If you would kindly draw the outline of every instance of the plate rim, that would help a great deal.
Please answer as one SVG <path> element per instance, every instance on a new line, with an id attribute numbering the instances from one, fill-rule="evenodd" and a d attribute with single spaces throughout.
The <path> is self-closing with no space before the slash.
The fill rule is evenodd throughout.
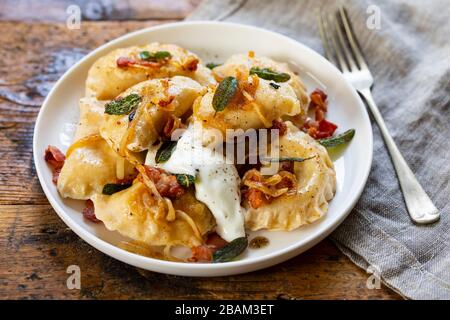
<path id="1" fill-rule="evenodd" d="M 342 223 L 354 207 L 359 199 L 365 187 L 371 169 L 373 157 L 373 134 L 370 119 L 367 111 L 361 98 L 349 82 L 342 77 L 346 85 L 350 88 L 351 93 L 359 102 L 365 124 L 368 125 L 368 141 L 365 141 L 369 151 L 369 159 L 363 169 L 364 174 L 357 184 L 358 190 L 341 215 L 336 221 L 325 228 L 321 233 L 307 237 L 302 242 L 293 244 L 281 249 L 262 256 L 246 259 L 217 264 L 211 263 L 191 263 L 167 261 L 143 256 L 130 252 L 107 242 L 87 231 L 67 214 L 64 209 L 57 203 L 46 184 L 44 178 L 44 173 L 38 164 L 38 159 L 42 154 L 37 148 L 37 134 L 44 117 L 44 111 L 51 98 L 69 75 L 87 60 L 101 51 L 119 42 L 138 35 L 163 29 L 176 28 L 193 25 L 211 25 L 251 29 L 257 32 L 267 33 L 298 46 L 315 55 L 330 67 L 341 73 L 337 68 L 316 51 L 298 41 L 279 33 L 255 26 L 231 22 L 207 21 L 182 21 L 153 26 L 127 33 L 106 43 L 91 51 L 66 71 L 53 86 L 41 105 L 35 124 L 33 132 L 33 159 L 40 184 L 48 200 L 53 208 L 66 225 L 82 239 L 95 248 L 105 254 L 130 265 L 161 273 L 185 276 L 219 276 L 239 274 L 262 269 L 280 263 L 300 254 L 315 245 L 326 237 Z M 211 274 L 202 274 L 207 271 Z"/>

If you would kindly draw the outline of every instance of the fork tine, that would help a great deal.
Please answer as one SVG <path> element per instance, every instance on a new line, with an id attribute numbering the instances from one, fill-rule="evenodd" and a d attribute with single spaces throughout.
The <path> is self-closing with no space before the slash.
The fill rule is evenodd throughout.
<path id="1" fill-rule="evenodd" d="M 345 40 L 341 29 L 341 24 L 340 26 L 338 18 L 338 14 L 336 11 L 336 16 L 334 20 L 334 23 L 337 36 L 338 40 L 339 40 L 339 44 L 343 51 L 343 53 L 345 57 L 349 67 L 352 71 L 356 71 L 359 67 L 356 65 L 352 55 Z"/>
<path id="2" fill-rule="evenodd" d="M 357 43 L 356 43 L 354 35 L 350 26 L 350 25 L 346 9 L 344 7 L 340 7 L 339 9 L 339 13 L 344 26 L 345 31 L 351 47 L 354 55 L 361 69 L 364 68 L 368 68 L 360 49 L 359 48 Z"/>
<path id="3" fill-rule="evenodd" d="M 331 40 L 332 45 L 334 49 L 340 68 L 342 72 L 348 72 L 349 70 L 345 61 L 342 54 L 341 50 L 336 41 L 335 31 L 333 29 L 333 23 L 330 23 L 330 20 L 333 21 L 332 17 L 329 17 L 326 13 L 323 18 L 324 25 L 324 29 L 328 35 Z"/>
<path id="4" fill-rule="evenodd" d="M 318 13 L 318 19 L 319 31 L 325 53 L 326 56 L 329 61 L 335 65 L 337 65 L 337 64 L 331 50 L 329 46 L 328 37 L 324 26 L 324 22 L 321 13 Z"/>

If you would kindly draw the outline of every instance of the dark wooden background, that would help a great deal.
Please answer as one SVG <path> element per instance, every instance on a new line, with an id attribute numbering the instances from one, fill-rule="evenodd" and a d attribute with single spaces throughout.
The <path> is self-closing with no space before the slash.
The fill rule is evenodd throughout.
<path id="1" fill-rule="evenodd" d="M 57 0 L 35 1 L 27 0 L 23 1 L 1 0 L 0 5 L 0 256 L 0 299 L 7 299 L 259 299 L 399 299 L 398 295 L 387 288 L 368 290 L 366 284 L 369 274 L 352 264 L 329 240 L 325 240 L 307 252 L 282 264 L 260 271 L 237 276 L 209 278 L 192 278 L 173 276 L 143 271 L 115 260 L 92 248 L 72 232 L 59 218 L 49 204 L 40 187 L 32 159 L 32 143 L 34 123 L 42 102 L 52 85 L 64 71 L 92 49 L 130 31 L 163 23 L 181 20 L 199 4 L 199 0 L 164 1 L 160 0 L 141 1 L 133 0 L 116 1 L 112 7 L 104 7 L 105 1 Z M 72 4 L 79 4 L 84 18 L 80 30 L 71 30 L 66 27 L 67 7 Z M 66 285 L 68 266 L 76 264 L 81 268 L 81 290 L 69 290 Z"/>

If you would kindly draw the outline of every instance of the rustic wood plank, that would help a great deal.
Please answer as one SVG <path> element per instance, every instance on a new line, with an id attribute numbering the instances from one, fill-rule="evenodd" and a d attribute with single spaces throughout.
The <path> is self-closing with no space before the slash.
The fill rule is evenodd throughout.
<path id="1" fill-rule="evenodd" d="M 80 30 L 70 30 L 64 24 L 40 23 L 0 22 L 1 30 L 11 30 L 0 38 L 0 52 L 2 56 L 0 63 L 0 96 L 17 104 L 10 106 L 0 105 L 0 109 L 5 120 L 18 114 L 27 116 L 35 113 L 52 85 L 69 67 L 94 48 L 131 31 L 159 24 L 161 21 L 144 21 L 142 22 L 82 22 Z"/>
<path id="2" fill-rule="evenodd" d="M 0 204 L 43 204 L 48 203 L 40 188 L 33 163 L 32 148 L 32 143 L 34 124 L 41 103 L 55 81 L 73 64 L 91 50 L 127 32 L 161 23 L 155 20 L 145 22 L 103 22 L 99 23 L 83 22 L 81 30 L 69 30 L 62 24 L 35 23 L 31 24 L 16 22 L 0 22 L 0 29 L 10 31 L 0 38 L 0 54 L 3 58 L 0 62 L 0 164 Z M 45 42 L 45 49 L 41 46 Z"/>
<path id="3" fill-rule="evenodd" d="M 323 299 L 367 299 L 396 298 L 397 296 L 384 288 L 379 290 L 370 290 L 366 288 L 367 275 L 351 263 L 327 240 L 302 255 L 277 266 L 264 270 L 247 274 L 229 277 L 201 278 L 191 278 L 165 275 L 136 269 L 110 258 L 89 246 L 64 225 L 54 212 L 50 205 L 14 205 L 8 206 L 2 205 L 1 211 L 0 246 L 4 254 L 0 255 L 0 297 L 11 299 L 45 298 L 120 299 L 198 299 L 202 298 L 221 299 Z M 66 288 L 67 267 L 74 264 L 81 268 L 81 290 L 70 290 Z"/>
<path id="4" fill-rule="evenodd" d="M 65 22 L 69 16 L 68 10 L 69 6 L 77 6 L 80 11 L 82 19 L 90 21 L 119 20 L 182 19 L 196 7 L 201 0 L 179 0 L 175 1 L 159 0 L 149 0 L 145 1 L 137 0 L 120 0 L 112 1 L 90 0 L 43 0 L 39 1 L 27 0 L 3 0 L 0 6 L 0 20 L 23 21 L 52 21 Z"/>
<path id="5" fill-rule="evenodd" d="M 3 32 L 0 42 L 0 76 L 0 140 L 0 251 L 0 298 L 23 299 L 61 298 L 66 299 L 170 299 L 200 299 L 204 298 L 219 299 L 287 299 L 291 298 L 306 299 L 381 299 L 400 298 L 384 286 L 379 290 L 366 289 L 367 274 L 342 255 L 330 241 L 326 240 L 304 254 L 272 268 L 239 276 L 210 278 L 190 278 L 165 275 L 140 270 L 117 261 L 92 248 L 68 229 L 52 209 L 39 186 L 32 159 L 32 137 L 35 118 L 44 97 L 56 79 L 72 64 L 90 50 L 114 38 L 130 31 L 159 23 L 159 21 L 129 22 L 84 22 L 81 30 L 68 30 L 64 24 L 40 23 L 0 22 L 0 27 Z M 73 264 L 80 266 L 82 274 L 81 290 L 69 290 L 66 286 L 66 268 Z"/>

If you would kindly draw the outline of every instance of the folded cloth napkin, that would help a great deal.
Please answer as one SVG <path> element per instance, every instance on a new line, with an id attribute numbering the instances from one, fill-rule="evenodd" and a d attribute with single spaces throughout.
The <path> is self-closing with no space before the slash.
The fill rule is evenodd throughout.
<path id="1" fill-rule="evenodd" d="M 406 298 L 417 299 L 450 299 L 450 128 L 450 20 L 448 1 L 394 0 L 371 1 L 367 0 L 351 0 L 344 3 L 375 80 L 373 94 L 393 137 L 416 176 L 441 213 L 441 220 L 431 225 L 414 225 L 409 218 L 393 167 L 377 126 L 373 122 L 374 140 L 374 156 L 372 168 L 365 190 L 356 206 L 346 220 L 336 230 L 330 237 L 348 257 L 359 266 L 370 272 L 378 273 L 385 284 Z M 333 12 L 342 1 L 311 0 L 299 1 L 293 0 L 204 0 L 187 20 L 218 20 L 249 24 L 276 31 L 297 40 L 323 54 L 317 24 L 317 14 L 319 10 Z M 371 15 L 377 10 L 380 14 L 380 25 L 367 24 L 375 21 Z"/>

